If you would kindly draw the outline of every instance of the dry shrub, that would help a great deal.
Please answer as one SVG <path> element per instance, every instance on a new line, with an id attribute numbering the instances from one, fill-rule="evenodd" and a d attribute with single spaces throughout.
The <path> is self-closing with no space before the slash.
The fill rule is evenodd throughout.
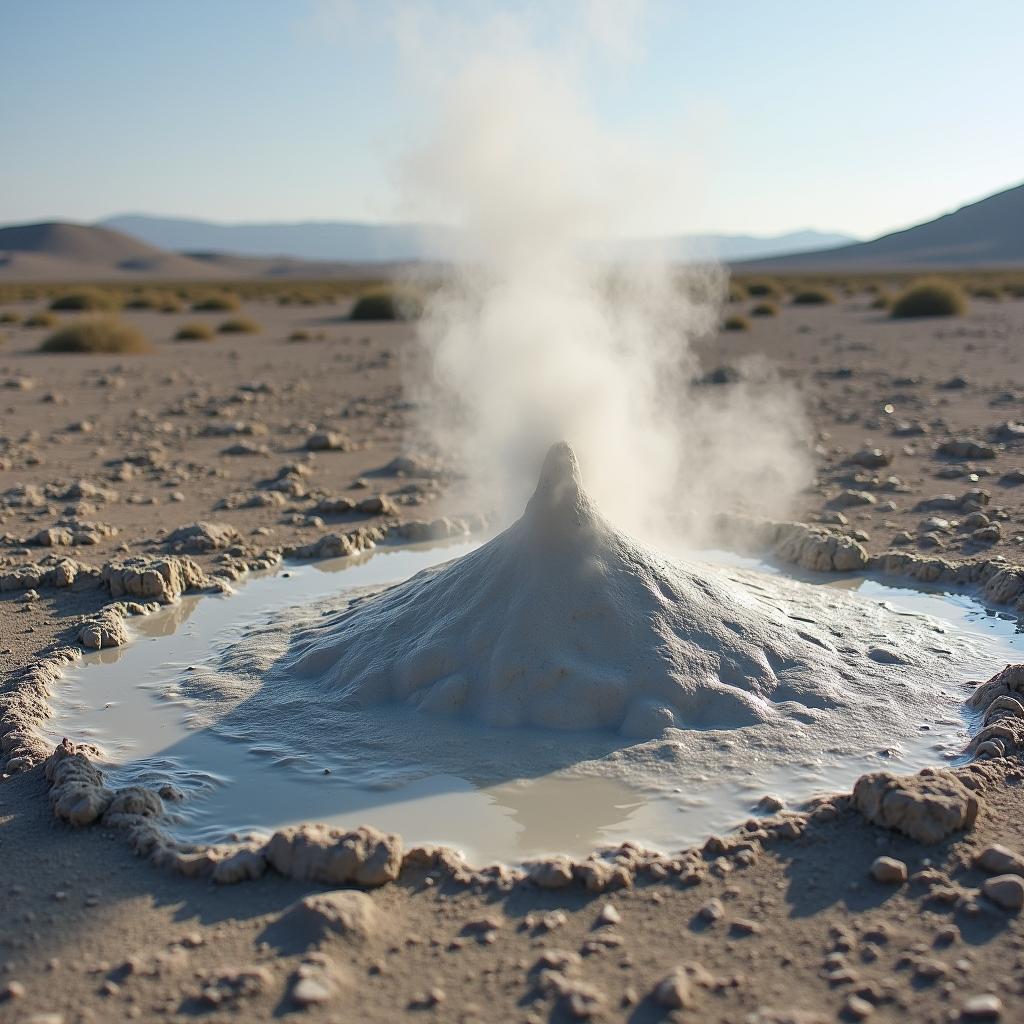
<path id="1" fill-rule="evenodd" d="M 174 336 L 174 340 L 179 341 L 209 341 L 213 339 L 215 335 L 211 327 L 207 324 L 195 322 L 191 322 L 181 326 Z"/>
<path id="2" fill-rule="evenodd" d="M 226 334 L 241 334 L 258 333 L 261 329 L 260 325 L 252 319 L 245 317 L 237 317 L 225 321 L 220 324 L 217 329 L 219 333 Z"/>
<path id="3" fill-rule="evenodd" d="M 349 319 L 356 321 L 404 321 L 416 319 L 422 314 L 422 299 L 416 293 L 395 289 L 384 289 L 362 294 L 354 303 Z"/>
<path id="4" fill-rule="evenodd" d="M 831 290 L 824 288 L 811 288 L 797 292 L 793 297 L 791 302 L 795 305 L 811 305 L 830 304 L 835 302 L 835 296 Z"/>
<path id="5" fill-rule="evenodd" d="M 53 313 L 46 311 L 40 311 L 28 316 L 23 322 L 23 326 L 29 328 L 53 328 L 61 321 Z"/>
<path id="6" fill-rule="evenodd" d="M 50 303 L 50 310 L 67 311 L 112 311 L 120 307 L 120 297 L 112 292 L 92 287 L 83 287 L 56 296 Z"/>
<path id="7" fill-rule="evenodd" d="M 911 284 L 893 301 L 890 314 L 893 318 L 904 318 L 950 316 L 962 315 L 966 311 L 967 303 L 964 293 L 954 282 L 944 278 L 937 277 L 921 279 Z"/>
<path id="8" fill-rule="evenodd" d="M 196 299 L 192 304 L 192 310 L 196 312 L 231 312 L 239 310 L 241 304 L 237 295 L 230 292 L 220 292 L 207 294 Z"/>
<path id="9" fill-rule="evenodd" d="M 147 338 L 137 329 L 114 318 L 97 317 L 79 319 L 54 332 L 40 345 L 40 351 L 54 353 L 106 353 L 127 354 L 148 352 L 153 349 Z"/>
<path id="10" fill-rule="evenodd" d="M 730 331 L 744 331 L 750 328 L 750 321 L 746 316 L 734 315 L 726 318 L 723 324 L 723 330 Z"/>
<path id="11" fill-rule="evenodd" d="M 754 306 L 750 311 L 752 316 L 776 316 L 778 313 L 778 305 L 772 302 L 763 302 Z"/>

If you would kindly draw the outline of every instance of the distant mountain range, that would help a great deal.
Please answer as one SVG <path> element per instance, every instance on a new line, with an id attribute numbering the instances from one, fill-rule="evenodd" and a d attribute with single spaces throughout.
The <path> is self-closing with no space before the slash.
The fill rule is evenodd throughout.
<path id="1" fill-rule="evenodd" d="M 464 244 L 458 231 L 407 224 L 377 225 L 343 222 L 226 225 L 198 220 L 128 215 L 109 218 L 96 226 L 56 222 L 0 227 L 0 281 L 134 279 L 169 280 L 249 278 L 382 277 L 402 263 L 451 260 Z M 594 248 L 603 255 L 628 259 L 654 254 L 676 261 L 713 257 L 741 270 L 834 271 L 1024 266 L 1024 185 L 1019 185 L 920 225 L 864 242 L 851 242 L 850 236 L 805 230 L 777 236 L 707 235 L 621 241 Z"/>
<path id="2" fill-rule="evenodd" d="M 868 241 L 828 249 L 786 254 L 766 259 L 758 256 L 739 264 L 739 268 L 785 271 L 843 271 L 860 270 L 1019 266 L 1024 264 L 1024 183 L 960 208 L 930 221 Z"/>
<path id="3" fill-rule="evenodd" d="M 403 224 L 371 224 L 343 221 L 229 224 L 137 214 L 112 216 L 100 222 L 102 227 L 122 232 L 161 248 L 181 252 L 214 252 L 263 257 L 283 256 L 295 259 L 359 262 L 403 262 L 452 259 L 462 251 L 462 241 L 457 230 L 429 225 Z M 668 259 L 685 259 L 697 255 L 726 261 L 774 255 L 846 244 L 856 239 L 842 234 L 805 230 L 777 236 L 727 235 L 680 236 L 654 240 L 633 240 L 622 245 L 630 254 L 656 250 Z"/>

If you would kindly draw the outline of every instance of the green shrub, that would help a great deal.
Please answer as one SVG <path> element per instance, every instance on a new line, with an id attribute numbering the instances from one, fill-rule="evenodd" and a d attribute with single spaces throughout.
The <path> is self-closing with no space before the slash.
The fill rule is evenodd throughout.
<path id="1" fill-rule="evenodd" d="M 388 321 L 417 319 L 422 313 L 422 298 L 411 292 L 392 289 L 364 293 L 358 298 L 352 308 L 349 319 L 356 321 Z"/>
<path id="2" fill-rule="evenodd" d="M 756 305 L 750 310 L 751 316 L 776 316 L 778 312 L 778 306 L 772 302 L 764 302 Z"/>
<path id="3" fill-rule="evenodd" d="M 261 329 L 260 325 L 251 319 L 246 317 L 237 317 L 225 321 L 220 324 L 217 329 L 219 333 L 229 334 L 244 333 L 258 333 Z"/>
<path id="4" fill-rule="evenodd" d="M 179 341 L 208 341 L 214 339 L 214 333 L 210 326 L 204 323 L 193 322 L 182 325 L 174 336 L 174 340 Z"/>
<path id="5" fill-rule="evenodd" d="M 775 284 L 769 281 L 754 281 L 746 283 L 747 294 L 751 297 L 760 297 L 773 298 L 779 296 L 779 291 Z"/>
<path id="6" fill-rule="evenodd" d="M 890 315 L 894 318 L 905 318 L 962 315 L 966 310 L 966 299 L 961 289 L 953 282 L 943 278 L 930 278 L 911 283 L 892 303 Z"/>
<path id="7" fill-rule="evenodd" d="M 830 304 L 835 302 L 835 295 L 829 290 L 824 288 L 813 288 L 800 291 L 793 296 L 792 301 L 793 305 L 807 305 Z"/>
<path id="8" fill-rule="evenodd" d="M 240 309 L 240 299 L 233 293 L 223 292 L 205 295 L 195 300 L 192 305 L 192 310 L 198 312 L 232 312 Z"/>
<path id="9" fill-rule="evenodd" d="M 72 322 L 49 336 L 40 347 L 40 351 L 54 353 L 139 353 L 151 351 L 152 347 L 146 337 L 135 328 L 116 319 L 109 318 L 85 318 Z"/>
<path id="10" fill-rule="evenodd" d="M 50 303 L 50 310 L 67 311 L 109 311 L 117 309 L 120 305 L 119 297 L 111 292 L 95 288 L 88 287 L 74 290 L 57 296 Z"/>
<path id="11" fill-rule="evenodd" d="M 723 324 L 723 329 L 727 331 L 744 331 L 750 329 L 750 322 L 746 316 L 734 315 L 726 318 Z"/>
<path id="12" fill-rule="evenodd" d="M 50 328 L 54 327 L 60 322 L 58 317 L 47 311 L 40 311 L 28 316 L 23 322 L 23 326 L 29 328 Z"/>

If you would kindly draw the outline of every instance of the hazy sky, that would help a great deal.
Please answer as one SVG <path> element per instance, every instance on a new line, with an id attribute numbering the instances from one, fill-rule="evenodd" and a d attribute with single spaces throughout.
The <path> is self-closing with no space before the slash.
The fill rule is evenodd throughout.
<path id="1" fill-rule="evenodd" d="M 689 230 L 770 233 L 810 226 L 867 236 L 913 223 L 1024 180 L 1024 4 L 1017 0 L 898 0 L 750 2 L 597 0 L 399 2 L 340 0 L 0 0 L 0 222 L 61 218 L 90 220 L 117 212 L 149 212 L 229 221 L 312 219 L 387 220 L 433 213 L 408 207 L 396 183 L 395 161 L 425 119 L 424 71 L 441 77 L 462 47 L 488 47 L 475 33 L 486 20 L 492 37 L 513 24 L 577 69 L 586 102 L 609 133 L 646 136 L 668 171 L 688 184 L 686 210 L 675 203 L 636 230 L 667 234 Z"/>

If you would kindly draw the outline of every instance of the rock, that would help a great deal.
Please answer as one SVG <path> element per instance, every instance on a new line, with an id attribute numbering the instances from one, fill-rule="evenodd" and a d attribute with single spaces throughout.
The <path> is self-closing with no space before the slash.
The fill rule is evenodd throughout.
<path id="1" fill-rule="evenodd" d="M 380 495 L 364 498 L 357 503 L 355 508 L 357 512 L 366 515 L 389 515 L 394 514 L 396 510 L 394 505 L 386 496 Z"/>
<path id="2" fill-rule="evenodd" d="M 322 431 L 311 434 L 306 441 L 305 448 L 310 451 L 348 451 L 351 447 L 349 440 L 342 435 L 329 431 Z"/>
<path id="3" fill-rule="evenodd" d="M 298 978 L 290 991 L 290 999 L 299 1006 L 304 1007 L 323 1004 L 329 1001 L 332 995 L 332 990 L 323 978 L 308 976 Z"/>
<path id="4" fill-rule="evenodd" d="M 621 919 L 621 915 L 615 906 L 610 903 L 606 903 L 603 907 L 597 918 L 597 926 L 614 925 L 620 924 Z"/>
<path id="5" fill-rule="evenodd" d="M 970 1022 L 981 1021 L 998 1021 L 1002 1014 L 1002 1002 L 995 994 L 983 994 L 970 997 L 964 1003 L 961 1010 L 961 1020 Z"/>
<path id="6" fill-rule="evenodd" d="M 249 442 L 239 442 L 221 450 L 222 455 L 234 457 L 266 456 L 270 455 L 270 450 L 268 446 Z"/>
<path id="7" fill-rule="evenodd" d="M 939 454 L 955 458 L 975 460 L 987 460 L 996 458 L 997 450 L 991 446 L 967 437 L 947 440 L 936 449 Z"/>
<path id="8" fill-rule="evenodd" d="M 1024 908 L 1024 879 L 1014 874 L 1005 874 L 986 879 L 981 888 L 985 896 L 1004 909 L 1018 911 Z"/>
<path id="9" fill-rule="evenodd" d="M 698 987 L 711 987 L 714 980 L 708 972 L 698 963 L 688 962 L 677 967 L 656 984 L 651 996 L 656 1005 L 668 1009 L 689 1009 L 695 1006 Z"/>
<path id="10" fill-rule="evenodd" d="M 873 505 L 876 504 L 877 500 L 874 495 L 868 492 L 854 489 L 848 489 L 839 493 L 830 503 L 833 508 L 839 509 L 853 507 Z"/>
<path id="11" fill-rule="evenodd" d="M 563 888 L 571 884 L 574 876 L 572 860 L 565 856 L 556 856 L 533 864 L 528 871 L 528 879 L 540 888 L 549 889 Z"/>
<path id="12" fill-rule="evenodd" d="M 977 857 L 975 863 L 984 870 L 994 874 L 1013 874 L 1024 876 L 1024 857 L 1004 846 L 998 844 L 994 844 L 985 848 Z"/>
<path id="13" fill-rule="evenodd" d="M 874 1011 L 874 1005 L 866 999 L 854 993 L 849 993 L 844 1000 L 843 1013 L 849 1018 L 855 1020 L 864 1020 L 871 1016 Z"/>
<path id="14" fill-rule="evenodd" d="M 165 540 L 165 544 L 175 553 L 200 554 L 229 547 L 240 541 L 240 534 L 231 524 L 200 521 L 174 530 Z"/>
<path id="15" fill-rule="evenodd" d="M 722 919 L 725 913 L 723 904 L 718 898 L 712 898 L 700 907 L 697 913 L 698 917 L 703 921 L 710 924 L 714 923 Z"/>
<path id="16" fill-rule="evenodd" d="M 871 869 L 871 875 L 877 881 L 884 884 L 902 884 L 908 879 L 907 865 L 902 861 L 885 856 L 879 856 L 873 863 Z"/>
<path id="17" fill-rule="evenodd" d="M 12 980 L 0 989 L 0 1003 L 8 1001 L 13 1001 L 21 999 L 26 995 L 26 988 L 20 981 Z"/>
<path id="18" fill-rule="evenodd" d="M 853 454 L 847 459 L 847 463 L 873 469 L 888 466 L 892 461 L 892 454 L 877 448 L 865 448 Z"/>
<path id="19" fill-rule="evenodd" d="M 400 837 L 365 826 L 349 831 L 322 825 L 301 825 L 278 830 L 266 845 L 265 854 L 268 864 L 281 874 L 295 879 L 338 884 L 352 883 L 365 887 L 375 887 L 397 879 L 401 867 L 402 853 Z"/>
<path id="20" fill-rule="evenodd" d="M 899 776 L 883 772 L 867 774 L 857 780 L 853 794 L 853 804 L 866 819 L 880 826 L 896 830 L 922 843 L 936 843 L 954 831 L 973 827 L 979 808 L 978 798 L 951 772 L 926 769 L 917 775 Z"/>
<path id="21" fill-rule="evenodd" d="M 355 890 L 340 890 L 331 892 L 310 894 L 291 905 L 280 915 L 272 930 L 287 938 L 288 944 L 303 948 L 318 945 L 331 935 L 337 935 L 352 943 L 365 943 L 379 928 L 376 908 L 372 899 L 363 892 Z"/>

